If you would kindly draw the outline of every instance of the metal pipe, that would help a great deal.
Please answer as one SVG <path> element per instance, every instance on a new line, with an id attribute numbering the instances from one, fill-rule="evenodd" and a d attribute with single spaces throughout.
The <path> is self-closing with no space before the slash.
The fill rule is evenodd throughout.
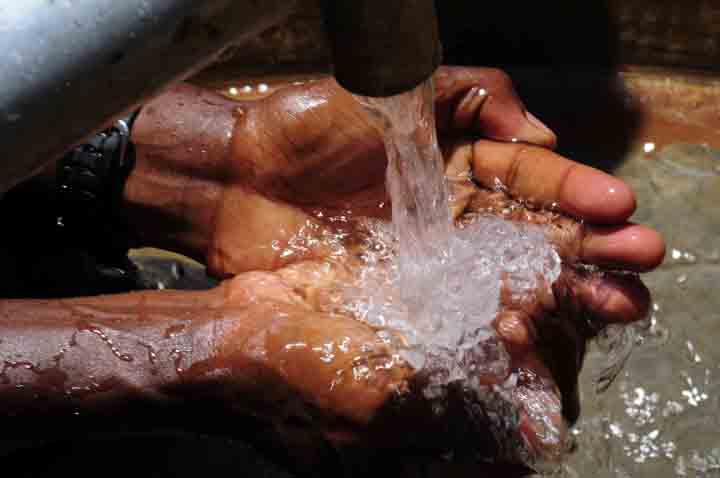
<path id="1" fill-rule="evenodd" d="M 284 18 L 294 8 L 295 0 L 13 0 L 0 3 L 0 178 L 0 194 L 70 146 L 77 143 L 172 82 L 183 78 L 212 61 L 227 46 L 249 38 Z"/>
<path id="2" fill-rule="evenodd" d="M 326 28 L 333 51 L 333 66 L 336 79 L 344 87 L 354 93 L 377 97 L 394 95 L 410 90 L 431 76 L 441 61 L 441 50 L 434 0 L 321 0 Z"/>

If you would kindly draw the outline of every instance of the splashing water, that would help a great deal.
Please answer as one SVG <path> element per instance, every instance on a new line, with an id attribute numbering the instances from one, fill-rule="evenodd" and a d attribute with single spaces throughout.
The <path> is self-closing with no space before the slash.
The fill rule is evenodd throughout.
<path id="1" fill-rule="evenodd" d="M 529 453 L 517 440 L 519 400 L 533 423 L 538 437 L 550 454 L 560 453 L 564 433 L 549 419 L 561 406 L 546 383 L 532 391 L 518 386 L 519 377 L 510 368 L 510 357 L 492 325 L 500 309 L 501 292 L 524 297 L 541 286 L 549 287 L 560 274 L 561 260 L 539 226 L 510 222 L 488 215 L 479 214 L 463 227 L 455 227 L 449 206 L 443 159 L 438 147 L 434 119 L 434 90 L 430 81 L 411 92 L 389 98 L 358 98 L 377 121 L 384 139 L 388 160 L 386 183 L 392 204 L 392 225 L 369 221 L 362 267 L 357 283 L 345 292 L 346 311 L 378 329 L 380 337 L 398 347 L 402 358 L 424 377 L 423 395 L 432 402 L 435 413 L 442 414 L 447 409 L 450 390 L 460 388 L 465 396 L 467 410 L 472 417 L 473 403 L 481 403 L 486 428 L 495 436 L 498 447 L 509 450 L 506 454 L 529 464 L 543 458 L 537 449 Z"/>
<path id="2" fill-rule="evenodd" d="M 379 222 L 372 224 L 364 257 L 365 266 L 360 275 L 359 286 L 346 292 L 346 301 L 351 305 L 353 314 L 361 320 L 380 329 L 393 331 L 403 338 L 403 357 L 415 368 L 429 374 L 429 383 L 425 393 L 428 398 L 441 397 L 449 383 L 458 382 L 476 391 L 481 391 L 480 381 L 503 381 L 509 372 L 509 357 L 491 325 L 499 309 L 502 282 L 515 294 L 525 294 L 536 288 L 541 277 L 553 282 L 560 273 L 560 259 L 546 241 L 540 227 L 515 224 L 488 215 L 448 236 L 448 249 L 442 257 L 421 257 L 423 273 L 404 277 L 402 258 L 402 244 L 387 225 Z M 423 295 L 405 292 L 404 287 L 415 287 L 423 291 Z"/>
<path id="3" fill-rule="evenodd" d="M 428 81 L 413 91 L 390 98 L 358 98 L 376 118 L 383 134 L 388 157 L 387 186 L 392 202 L 392 228 L 378 223 L 372 225 L 359 286 L 347 294 L 354 314 L 364 321 L 401 337 L 404 359 L 430 377 L 424 394 L 430 398 L 441 397 L 449 383 L 458 382 L 470 389 L 481 392 L 481 382 L 489 376 L 501 383 L 508 377 L 509 357 L 491 324 L 498 314 L 503 277 L 512 294 L 526 293 L 537 287 L 541 279 L 549 285 L 559 276 L 560 259 L 539 227 L 509 222 L 490 216 L 478 216 L 474 222 L 461 229 L 454 227 L 448 202 L 448 186 L 445 181 L 443 159 L 438 147 L 434 119 L 434 93 L 432 83 Z"/>
<path id="4" fill-rule="evenodd" d="M 437 144 L 434 116 L 433 82 L 429 81 L 410 92 L 387 98 L 366 98 L 364 102 L 380 121 L 388 157 L 388 163 L 386 183 L 392 202 L 392 215 L 395 234 L 400 245 L 398 257 L 400 280 L 405 282 L 402 287 L 403 299 L 409 304 L 411 313 L 419 313 L 413 307 L 422 305 L 424 292 L 413 279 L 417 275 L 433 273 L 436 263 L 441 264 L 449 260 L 452 224 L 448 200 L 448 189 L 444 176 L 443 160 Z"/>

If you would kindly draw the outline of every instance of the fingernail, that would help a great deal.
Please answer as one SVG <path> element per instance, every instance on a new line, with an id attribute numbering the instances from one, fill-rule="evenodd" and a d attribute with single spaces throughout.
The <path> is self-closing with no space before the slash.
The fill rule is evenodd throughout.
<path id="1" fill-rule="evenodd" d="M 487 90 L 476 86 L 470 89 L 465 95 L 456 108 L 454 115 L 453 127 L 459 130 L 466 130 L 471 128 L 479 113 L 488 97 Z"/>
<path id="2" fill-rule="evenodd" d="M 555 148 L 557 141 L 555 134 L 537 118 L 529 112 L 521 110 L 524 121 L 521 121 L 514 133 L 512 138 L 512 142 L 523 142 L 547 148 Z"/>
<path id="3" fill-rule="evenodd" d="M 539 130 L 544 134 L 551 135 L 549 136 L 555 137 L 555 133 L 534 115 L 530 112 L 526 110 L 525 116 L 529 123 Z"/>

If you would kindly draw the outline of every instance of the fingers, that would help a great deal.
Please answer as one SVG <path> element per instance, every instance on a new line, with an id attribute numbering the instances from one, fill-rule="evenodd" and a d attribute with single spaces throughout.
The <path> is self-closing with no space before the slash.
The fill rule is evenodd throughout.
<path id="1" fill-rule="evenodd" d="M 506 193 L 475 189 L 472 194 L 466 193 L 457 196 L 457 204 L 451 203 L 461 222 L 472 222 L 476 213 L 487 213 L 496 215 L 508 220 L 543 226 L 547 237 L 552 242 L 565 263 L 572 264 L 581 263 L 590 264 L 608 269 L 641 272 L 652 270 L 662 263 L 665 253 L 665 243 L 658 232 L 645 226 L 630 223 L 614 226 L 602 226 L 586 225 L 567 217 L 545 211 L 533 210 L 507 197 Z"/>
<path id="2" fill-rule="evenodd" d="M 665 242 L 656 231 L 644 226 L 625 223 L 635 210 L 635 195 L 624 182 L 598 170 L 576 163 L 541 148 L 484 141 L 478 141 L 472 145 L 468 142 L 445 145 L 446 175 L 453 186 L 451 205 L 456 218 L 465 210 L 494 212 L 510 219 L 541 224 L 550 224 L 549 235 L 566 260 L 585 262 L 605 267 L 643 272 L 658 267 L 665 255 Z M 508 197 L 506 192 L 478 191 L 467 178 L 467 165 L 472 168 L 474 179 L 486 188 L 493 189 L 499 184 L 507 188 L 507 194 L 521 199 L 524 203 L 549 208 L 555 206 L 571 216 L 595 225 L 583 227 L 570 219 L 530 210 Z"/>
<path id="3" fill-rule="evenodd" d="M 500 70 L 488 68 L 442 67 L 435 73 L 437 118 L 439 129 L 468 133 L 478 133 L 485 137 L 501 141 L 530 143 L 545 147 L 554 148 L 556 144 L 556 138 L 553 132 L 527 110 L 516 93 L 509 77 Z"/>
<path id="4" fill-rule="evenodd" d="M 549 287 L 540 286 L 530 293 L 520 296 L 512 291 L 505 282 L 501 295 L 502 312 L 498 314 L 494 324 L 495 329 L 512 355 L 525 353 L 537 344 L 539 332 L 548 328 L 548 317 L 557 317 L 569 327 L 589 336 L 594 334 L 606 325 L 613 323 L 628 323 L 641 320 L 647 316 L 651 302 L 649 291 L 637 276 L 625 274 L 621 275 L 595 272 L 579 271 L 565 265 L 559 278 Z"/>
<path id="5" fill-rule="evenodd" d="M 514 312 L 503 312 L 496 323 L 498 333 L 506 342 L 507 348 L 513 358 L 513 368 L 530 370 L 544 380 L 540 383 L 552 383 L 563 393 L 557 393 L 554 387 L 523 386 L 519 381 L 515 396 L 522 410 L 520 428 L 521 432 L 534 452 L 543 456 L 551 456 L 558 451 L 556 437 L 549 441 L 541 440 L 554 430 L 561 430 L 565 422 L 560 420 L 560 414 L 572 424 L 580 414 L 577 376 L 582 365 L 585 341 L 610 323 L 625 323 L 646 317 L 650 302 L 650 295 L 640 280 L 633 276 L 616 276 L 597 273 L 583 273 L 567 268 L 553 286 L 553 293 L 549 297 L 539 293 L 537 305 L 535 309 L 527 303 L 517 304 Z M 533 342 L 522 344 L 525 338 Z M 531 335 L 522 331 L 534 331 Z M 515 333 L 508 334 L 509 329 Z"/>
<path id="6" fill-rule="evenodd" d="M 649 271 L 661 265 L 665 255 L 665 244 L 661 235 L 656 231 L 645 226 L 629 223 L 613 226 L 582 225 L 568 218 L 558 217 L 549 221 L 540 214 L 540 220 L 547 221 L 547 235 L 565 261 L 571 263 L 579 262 L 595 265 L 606 269 L 639 272 Z M 525 218 L 532 218 L 540 213 L 525 212 Z"/>
<path id="7" fill-rule="evenodd" d="M 507 348 L 509 353 L 514 356 L 525 353 L 535 342 L 536 334 L 532 319 L 527 313 L 521 310 L 506 309 L 499 313 L 495 323 L 495 330 Z"/>
<path id="8" fill-rule="evenodd" d="M 558 308 L 564 311 L 563 315 L 570 315 L 575 316 L 579 319 L 588 314 L 596 324 L 597 329 L 609 323 L 627 323 L 645 318 L 649 310 L 651 299 L 649 291 L 639 278 L 633 275 L 622 275 L 599 273 L 583 273 L 568 268 L 563 272 L 562 277 L 553 285 Z"/>
<path id="9" fill-rule="evenodd" d="M 566 213 L 576 218 L 599 224 L 617 224 L 625 221 L 633 214 L 636 205 L 634 193 L 624 182 L 612 176 L 590 167 L 576 163 L 543 148 L 517 144 L 506 144 L 481 140 L 473 144 L 470 162 L 475 179 L 484 186 L 492 188 L 499 182 L 506 187 L 512 196 L 528 200 L 540 206 L 556 206 Z"/>
<path id="10" fill-rule="evenodd" d="M 584 354 L 584 342 L 609 324 L 637 321 L 647 317 L 650 305 L 650 293 L 638 277 L 631 275 L 618 275 L 580 271 L 566 266 L 550 291 L 539 287 L 531 297 L 516 297 L 506 287 L 502 292 L 502 311 L 494 322 L 495 329 L 512 357 L 514 373 L 519 374 L 518 370 L 528 369 L 548 383 L 556 384 L 563 393 L 557 393 L 555 387 L 517 386 L 514 395 L 521 410 L 520 431 L 534 455 L 557 457 L 560 449 L 557 437 L 564 433 L 564 418 L 572 424 L 580 414 L 577 378 Z M 550 435 L 551 441 L 545 440 Z"/>
<path id="11" fill-rule="evenodd" d="M 649 271 L 661 265 L 665 255 L 665 244 L 661 235 L 656 231 L 646 226 L 629 223 L 613 226 L 582 225 L 568 218 L 559 217 L 549 220 L 540 213 L 524 212 L 524 218 L 531 218 L 540 214 L 539 224 L 547 224 L 547 235 L 565 261 L 571 263 L 579 262 L 595 265 L 606 269 L 639 272 Z"/>
<path id="12" fill-rule="evenodd" d="M 567 425 L 563 417 L 561 393 L 556 384 L 551 373 L 544 364 L 540 357 L 534 352 L 529 352 L 515 360 L 515 373 L 518 381 L 512 392 L 513 399 L 519 407 L 519 431 L 534 458 L 546 461 L 557 462 L 561 457 L 563 452 L 567 434 Z"/>
<path id="13" fill-rule="evenodd" d="M 541 287 L 534 291 L 532 296 L 518 297 L 505 288 L 502 293 L 502 305 L 505 310 L 497 319 L 495 325 L 499 335 L 510 343 L 515 350 L 532 348 L 538 337 L 538 332 L 547 329 L 549 317 L 559 318 L 564 324 L 589 336 L 594 334 L 608 324 L 619 323 L 628 323 L 644 319 L 648 314 L 651 301 L 650 293 L 641 280 L 635 275 L 583 271 L 564 266 L 559 278 L 546 290 Z"/>
<path id="14" fill-rule="evenodd" d="M 665 245 L 664 241 L 658 232 L 645 226 L 633 224 L 627 224 L 611 227 L 600 227 L 594 226 L 588 227 L 582 242 L 581 256 L 583 261 L 610 268 L 622 268 L 640 272 L 652 270 L 661 264 L 665 255 Z"/>

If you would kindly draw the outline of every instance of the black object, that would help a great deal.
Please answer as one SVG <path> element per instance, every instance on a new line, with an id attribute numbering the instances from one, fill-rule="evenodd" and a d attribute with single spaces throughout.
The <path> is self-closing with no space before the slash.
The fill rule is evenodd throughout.
<path id="1" fill-rule="evenodd" d="M 130 139 L 130 132 L 138 111 L 134 111 L 129 117 L 115 122 L 110 128 L 95 135 L 88 143 L 77 146 L 69 152 L 58 162 L 56 184 L 56 226 L 64 244 L 86 251 L 85 263 L 92 270 L 89 275 L 97 285 L 91 293 L 107 293 L 131 290 L 140 286 L 137 268 L 127 257 L 128 245 L 128 227 L 122 212 L 122 201 L 125 183 L 135 163 L 135 149 Z"/>
<path id="2" fill-rule="evenodd" d="M 250 444 L 241 440 L 171 430 L 142 433 L 122 433 L 94 434 L 74 440 L 52 441 L 17 451 L 6 456 L 0 451 L 4 463 L 21 478 L 53 477 L 59 469 L 72 469 L 74 477 L 81 478 L 97 477 L 99 470 L 104 477 L 181 478 L 196 478 L 200 476 L 234 476 L 240 478 L 293 478 L 297 476 L 272 461 Z M 4 444 L 0 440 L 0 449 Z"/>
<path id="3" fill-rule="evenodd" d="M 126 119 L 116 121 L 112 127 L 95 135 L 89 142 L 75 147 L 58 162 L 57 173 L 58 226 L 76 228 L 86 226 L 87 221 L 100 219 L 103 215 L 118 216 L 117 211 L 121 203 L 124 185 L 135 163 L 135 150 L 130 138 L 130 131 L 134 120 L 137 115 L 137 110 Z"/>
<path id="4" fill-rule="evenodd" d="M 78 296 L 122 292 L 146 288 L 135 265 L 128 258 L 128 226 L 122 211 L 123 188 L 134 164 L 135 151 L 130 139 L 130 129 L 137 112 L 93 137 L 88 143 L 78 146 L 58 161 L 55 178 L 40 175 L 19 185 L 5 195 L 0 202 L 0 215 L 7 226 L 0 240 L 0 254 L 4 265 L 0 280 L 0 298 L 33 298 Z"/>

